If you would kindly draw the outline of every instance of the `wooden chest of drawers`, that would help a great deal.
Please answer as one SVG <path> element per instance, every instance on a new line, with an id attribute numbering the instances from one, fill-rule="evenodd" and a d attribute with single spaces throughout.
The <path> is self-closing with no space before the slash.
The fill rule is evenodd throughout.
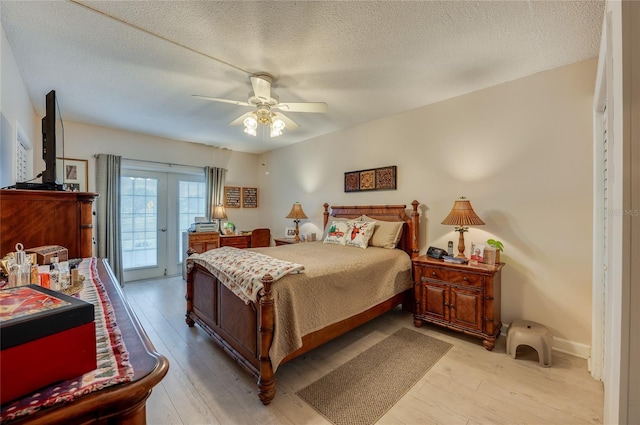
<path id="1" fill-rule="evenodd" d="M 217 232 L 188 232 L 188 245 L 187 249 L 190 249 L 196 253 L 201 253 L 213 249 L 220 247 L 220 234 Z"/>
<path id="2" fill-rule="evenodd" d="M 220 238 L 220 246 L 229 246 L 241 249 L 245 249 L 251 247 L 251 235 L 222 235 Z"/>
<path id="3" fill-rule="evenodd" d="M 484 347 L 488 350 L 492 350 L 501 328 L 501 271 L 504 263 L 494 266 L 482 265 L 465 265 L 451 264 L 425 256 L 421 256 L 413 260 L 414 285 L 416 305 L 414 316 L 414 323 L 418 328 L 425 321 L 482 338 Z"/>

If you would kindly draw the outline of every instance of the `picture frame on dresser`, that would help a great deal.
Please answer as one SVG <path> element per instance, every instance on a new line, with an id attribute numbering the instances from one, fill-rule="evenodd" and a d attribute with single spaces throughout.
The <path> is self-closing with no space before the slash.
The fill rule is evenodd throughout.
<path id="1" fill-rule="evenodd" d="M 71 158 L 58 157 L 56 160 L 56 167 L 57 181 L 66 185 L 66 190 L 77 192 L 87 192 L 88 188 L 88 160 Z"/>
<path id="2" fill-rule="evenodd" d="M 294 238 L 295 236 L 295 227 L 285 227 L 285 238 Z"/>

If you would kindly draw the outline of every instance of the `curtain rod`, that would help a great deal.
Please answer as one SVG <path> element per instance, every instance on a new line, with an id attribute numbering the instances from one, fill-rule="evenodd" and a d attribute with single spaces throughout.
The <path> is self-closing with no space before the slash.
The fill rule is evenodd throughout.
<path id="1" fill-rule="evenodd" d="M 130 158 L 121 157 L 121 159 L 125 160 L 134 161 L 138 161 L 151 163 L 155 163 L 164 165 L 175 166 L 193 167 L 197 167 L 199 166 L 180 164 L 163 162 L 159 161 L 150 160 L 146 160 Z M 98 158 L 100 154 L 94 154 L 93 156 L 94 158 Z M 199 168 L 203 168 L 205 167 L 201 167 Z"/>
<path id="2" fill-rule="evenodd" d="M 158 161 L 150 160 L 138 159 L 121 157 L 121 159 L 131 161 L 137 161 L 150 163 L 154 163 L 164 165 L 174 166 L 187 167 L 204 168 L 207 166 L 186 165 L 184 164 L 171 163 Z M 94 159 L 95 158 L 99 158 L 97 157 L 101 154 L 93 154 Z"/>

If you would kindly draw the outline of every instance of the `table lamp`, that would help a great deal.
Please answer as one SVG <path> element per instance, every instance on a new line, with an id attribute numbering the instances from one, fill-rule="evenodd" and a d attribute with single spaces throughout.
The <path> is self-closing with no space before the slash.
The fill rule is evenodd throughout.
<path id="1" fill-rule="evenodd" d="M 300 203 L 297 202 L 293 204 L 290 213 L 284 218 L 294 219 L 295 225 L 295 235 L 294 242 L 300 242 L 298 222 L 302 219 L 306 219 L 308 218 L 304 212 Z"/>
<path id="2" fill-rule="evenodd" d="M 227 217 L 225 209 L 223 205 L 221 204 L 217 204 L 219 205 L 214 206 L 212 217 L 212 219 L 216 220 L 218 225 L 217 226 L 218 232 L 222 231 L 221 230 L 220 221 L 223 219 L 227 219 Z"/>
<path id="3" fill-rule="evenodd" d="M 455 258 L 466 258 L 464 254 L 465 246 L 463 233 L 468 231 L 468 225 L 484 225 L 485 223 L 477 216 L 472 207 L 469 200 L 464 197 L 460 197 L 454 204 L 448 216 L 443 220 L 441 224 L 456 226 L 455 231 L 460 232 L 458 243 L 458 253 Z"/>

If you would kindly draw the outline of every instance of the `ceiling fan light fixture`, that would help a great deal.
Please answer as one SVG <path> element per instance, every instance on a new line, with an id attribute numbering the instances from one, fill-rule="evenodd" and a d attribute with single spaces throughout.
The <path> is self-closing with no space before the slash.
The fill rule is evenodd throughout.
<path id="1" fill-rule="evenodd" d="M 195 96 L 205 98 L 216 102 L 229 103 L 241 106 L 256 107 L 254 111 L 243 114 L 228 124 L 234 126 L 244 125 L 244 133 L 253 136 L 257 136 L 258 127 L 265 126 L 261 131 L 264 138 L 268 135 L 275 137 L 282 135 L 284 129 L 295 130 L 300 126 L 293 120 L 282 113 L 273 113 L 272 109 L 294 112 L 301 112 L 322 113 L 327 112 L 327 105 L 323 102 L 280 103 L 278 96 L 271 91 L 271 86 L 274 80 L 272 75 L 262 73 L 249 76 L 253 90 L 249 94 L 248 102 L 219 98 L 194 95 Z M 268 134 L 266 126 L 269 130 Z"/>
<path id="2" fill-rule="evenodd" d="M 256 117 L 252 115 L 251 115 L 247 117 L 246 117 L 244 121 L 245 128 L 249 128 L 256 129 L 258 124 Z"/>
<path id="3" fill-rule="evenodd" d="M 283 130 L 286 126 L 285 122 L 281 119 L 279 118 L 275 118 L 272 123 L 273 130 L 274 129 L 279 130 L 279 131 Z"/>
<path id="4" fill-rule="evenodd" d="M 254 115 L 250 115 L 244 119 L 243 123 L 245 127 L 244 130 L 245 133 L 252 136 L 256 136 L 258 123 L 256 118 Z"/>

